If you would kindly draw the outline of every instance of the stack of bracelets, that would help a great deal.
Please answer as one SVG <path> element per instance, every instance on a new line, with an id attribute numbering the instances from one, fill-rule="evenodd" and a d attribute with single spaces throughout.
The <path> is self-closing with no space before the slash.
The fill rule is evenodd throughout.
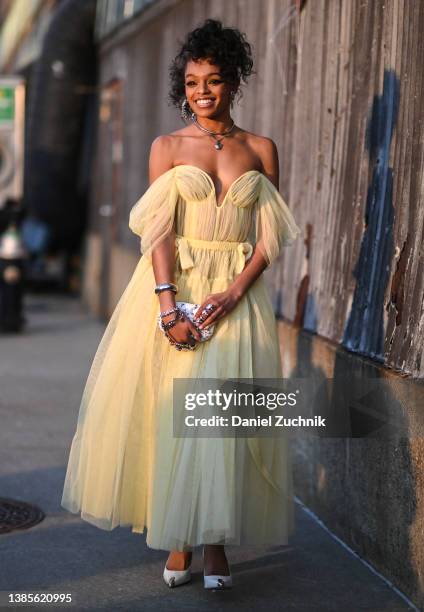
<path id="1" fill-rule="evenodd" d="M 191 344 L 187 343 L 182 343 L 175 341 L 168 332 L 177 322 L 178 320 L 185 321 L 185 316 L 178 306 L 160 313 L 160 315 L 162 322 L 163 330 L 171 345 L 175 346 L 176 350 L 194 350 L 196 347 L 196 343 Z M 161 291 L 170 290 L 177 294 L 178 288 L 174 283 L 163 283 L 155 286 L 155 293 L 158 295 Z M 167 322 L 162 321 L 164 317 L 175 312 L 175 317 L 171 320 Z"/>

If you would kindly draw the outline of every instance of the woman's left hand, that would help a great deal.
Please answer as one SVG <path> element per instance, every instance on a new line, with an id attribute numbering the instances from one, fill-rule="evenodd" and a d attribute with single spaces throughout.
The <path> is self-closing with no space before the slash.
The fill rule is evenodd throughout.
<path id="1" fill-rule="evenodd" d="M 230 288 L 221 293 L 209 294 L 201 304 L 195 314 L 194 323 L 201 329 L 205 328 L 215 323 L 233 310 L 240 300 L 242 295 Z M 207 310 L 202 316 L 202 313 L 209 304 L 215 308 Z M 199 317 L 203 317 L 203 322 L 198 323 Z"/>

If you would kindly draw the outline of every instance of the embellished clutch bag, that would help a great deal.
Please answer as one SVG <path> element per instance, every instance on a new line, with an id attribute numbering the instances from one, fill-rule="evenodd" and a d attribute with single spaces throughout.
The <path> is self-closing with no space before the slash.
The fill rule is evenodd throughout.
<path id="1" fill-rule="evenodd" d="M 188 302 L 180 301 L 176 301 L 176 306 L 183 312 L 186 317 L 192 321 L 200 333 L 202 337 L 200 341 L 201 342 L 208 340 L 213 334 L 215 329 L 215 325 L 211 325 L 207 328 L 199 329 L 194 320 L 194 316 L 200 305 Z M 162 321 L 160 315 L 158 315 L 158 325 L 161 330 L 165 332 Z"/>

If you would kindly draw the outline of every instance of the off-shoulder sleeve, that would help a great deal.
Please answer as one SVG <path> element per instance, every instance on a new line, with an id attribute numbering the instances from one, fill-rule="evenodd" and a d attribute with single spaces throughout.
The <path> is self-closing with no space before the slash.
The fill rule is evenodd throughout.
<path id="1" fill-rule="evenodd" d="M 131 209 L 129 217 L 129 227 L 131 231 L 140 237 L 140 249 L 142 254 L 151 260 L 152 252 L 172 230 L 175 216 L 175 212 L 178 199 L 178 191 L 175 174 L 175 167 L 161 175 L 152 183 Z"/>
<path id="2" fill-rule="evenodd" d="M 281 252 L 282 247 L 291 245 L 301 233 L 300 229 L 297 225 L 293 215 L 283 198 L 273 184 L 266 176 L 262 175 L 256 206 L 256 215 L 255 232 L 256 243 L 269 264 L 273 262 Z"/>

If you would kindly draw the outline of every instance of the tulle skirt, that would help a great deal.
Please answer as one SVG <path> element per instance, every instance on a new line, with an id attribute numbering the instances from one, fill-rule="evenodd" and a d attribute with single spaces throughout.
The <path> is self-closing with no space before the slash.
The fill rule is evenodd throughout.
<path id="1" fill-rule="evenodd" d="M 195 351 L 176 351 L 157 327 L 158 299 L 154 292 L 155 282 L 152 265 L 142 256 L 112 316 L 95 355 L 82 397 L 76 431 L 72 441 L 61 503 L 69 512 L 80 513 L 82 519 L 102 529 L 110 530 L 118 526 L 131 526 L 133 532 L 146 533 L 147 546 L 157 549 L 184 551 L 200 544 L 274 545 L 285 544 L 294 527 L 292 481 L 289 441 L 285 438 L 175 437 L 173 433 L 173 378 L 281 378 L 281 361 L 276 322 L 267 288 L 261 275 L 231 312 L 219 322 L 211 339 L 198 345 Z M 186 270 L 179 268 L 175 280 L 179 288 L 177 300 L 201 303 L 207 294 L 224 291 L 231 279 L 223 275 L 199 274 L 197 267 Z M 228 256 L 219 250 L 213 252 L 214 270 L 219 269 L 220 256 L 228 263 Z M 199 249 L 196 254 L 200 259 L 207 251 Z"/>

